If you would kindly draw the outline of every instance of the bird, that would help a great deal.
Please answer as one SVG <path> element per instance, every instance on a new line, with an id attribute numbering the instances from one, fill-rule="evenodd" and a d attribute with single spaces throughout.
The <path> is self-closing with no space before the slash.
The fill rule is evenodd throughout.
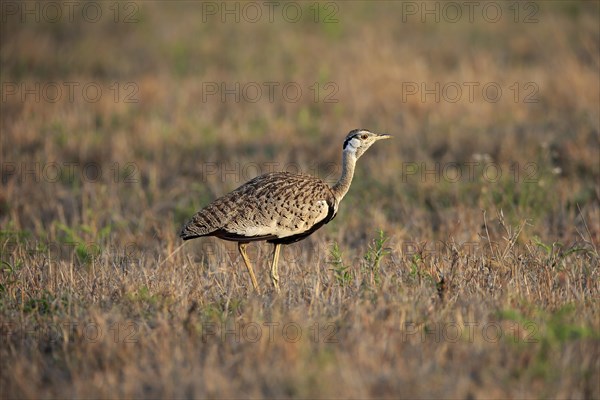
<path id="1" fill-rule="evenodd" d="M 319 178 L 310 175 L 285 172 L 273 172 L 258 176 L 229 193 L 213 201 L 191 217 L 181 230 L 179 237 L 185 241 L 200 237 L 213 236 L 224 240 L 237 242 L 239 251 L 249 274 L 254 290 L 260 294 L 259 286 L 250 260 L 246 252 L 247 244 L 254 241 L 265 241 L 274 245 L 270 273 L 272 283 L 276 291 L 280 293 L 278 266 L 281 245 L 287 245 L 304 239 L 329 222 L 336 216 L 340 203 L 349 190 L 353 177 L 356 163 L 369 147 L 379 140 L 391 138 L 390 134 L 378 134 L 365 129 L 353 129 L 346 135 L 342 148 L 342 167 L 341 176 L 332 187 Z"/>

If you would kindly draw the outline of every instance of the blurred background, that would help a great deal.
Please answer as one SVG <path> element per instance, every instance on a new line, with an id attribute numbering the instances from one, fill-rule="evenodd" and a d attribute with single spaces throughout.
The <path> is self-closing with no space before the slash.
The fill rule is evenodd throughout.
<path id="1" fill-rule="evenodd" d="M 408 271 L 402 260 L 410 247 L 451 243 L 503 242 L 508 225 L 519 231 L 512 245 L 553 250 L 555 243 L 595 250 L 600 238 L 600 74 L 599 2 L 595 1 L 391 2 L 386 1 L 226 2 L 60 2 L 2 1 L 0 34 L 2 189 L 0 193 L 0 220 L 5 261 L 26 260 L 24 266 L 36 264 L 24 254 L 38 243 L 86 243 L 121 254 L 131 245 L 139 259 L 129 262 L 153 272 L 181 243 L 177 235 L 182 224 L 202 206 L 257 175 L 275 170 L 310 173 L 333 183 L 339 177 L 343 136 L 356 127 L 393 135 L 393 139 L 376 145 L 359 160 L 354 182 L 335 220 L 289 253 L 318 260 L 329 259 L 330 243 L 337 243 L 346 260 L 360 260 L 379 230 L 385 232 L 392 271 Z M 3 312 L 7 320 L 22 322 L 28 299 L 46 299 L 53 311 L 75 292 L 23 278 L 3 287 Z M 80 301 L 102 308 L 114 301 L 139 301 L 139 282 L 129 281 L 117 290 L 107 283 L 95 296 L 81 294 Z M 183 321 L 192 301 L 217 302 L 223 291 L 171 296 Z M 296 389 L 312 386 L 289 377 L 286 384 L 253 388 L 258 395 L 316 394 Z M 202 254 L 210 240 L 190 244 L 174 264 L 209 263 Z M 12 393 L 65 395 L 58 385 L 48 392 L 27 392 L 16 370 L 2 377 Z M 60 260 L 81 265 L 95 250 L 77 245 L 77 255 L 62 252 Z M 366 384 L 353 393 L 385 396 L 395 392 L 393 385 L 379 392 Z M 129 388 L 121 382 L 122 395 L 178 393 Z M 464 395 L 467 391 L 431 392 L 424 386 L 411 394 Z M 2 357 L 18 364 L 20 350 L 6 348 Z M 190 393 L 239 395 L 242 385 L 228 391 L 194 391 Z M 235 267 L 219 259 L 215 267 L 227 277 Z M 144 280 L 145 293 L 152 297 L 159 286 Z M 266 262 L 269 249 L 258 246 L 254 254 Z M 288 297 L 290 304 L 302 304 L 300 291 Z M 82 306 L 80 315 L 105 315 Z M 120 264 L 109 253 L 106 270 Z M 343 375 L 339 382 L 352 382 L 352 375 Z M 322 393 L 337 393 L 334 384 Z M 585 322 L 591 325 L 594 317 L 586 313 Z M 78 382 L 61 376 L 56 382 Z M 254 316 L 265 304 L 255 303 Z"/>
<path id="2" fill-rule="evenodd" d="M 354 184 L 338 221 L 370 215 L 362 231 L 395 229 L 403 238 L 424 236 L 446 239 L 458 221 L 480 223 L 481 209 L 502 210 L 516 221 L 526 218 L 534 222 L 533 232 L 559 238 L 575 227 L 576 203 L 584 211 L 598 206 L 598 64 L 598 6 L 596 2 L 489 2 L 474 6 L 421 2 L 298 2 L 270 4 L 229 2 L 84 3 L 75 5 L 9 2 L 2 5 L 2 127 L 3 191 L 1 206 L 3 224 L 52 236 L 53 221 L 69 225 L 84 224 L 89 211 L 100 226 L 112 225 L 126 234 L 139 235 L 151 223 L 176 228 L 198 207 L 260 173 L 281 169 L 316 174 L 331 182 L 340 174 L 340 145 L 347 131 L 359 127 L 394 134 L 394 140 L 376 148 L 360 162 Z"/>

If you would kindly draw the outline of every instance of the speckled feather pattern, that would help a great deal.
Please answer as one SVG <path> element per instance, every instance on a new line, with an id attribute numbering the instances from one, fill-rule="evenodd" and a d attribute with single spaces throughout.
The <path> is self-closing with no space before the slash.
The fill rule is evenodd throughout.
<path id="1" fill-rule="evenodd" d="M 333 218 L 337 210 L 337 203 L 331 188 L 321 179 L 308 175 L 283 172 L 275 172 L 257 177 L 224 196 L 217 199 L 194 215 L 181 231 L 181 237 L 185 240 L 203 236 L 215 236 L 228 240 L 240 241 L 267 240 L 271 242 L 289 243 L 299 240 L 316 230 Z"/>

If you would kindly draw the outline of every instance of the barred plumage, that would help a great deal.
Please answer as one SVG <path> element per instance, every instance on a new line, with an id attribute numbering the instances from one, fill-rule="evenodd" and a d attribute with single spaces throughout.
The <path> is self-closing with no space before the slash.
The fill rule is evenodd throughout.
<path id="1" fill-rule="evenodd" d="M 329 186 L 321 180 L 313 176 L 281 172 L 275 172 L 256 177 L 244 185 L 224 196 L 215 200 L 197 213 L 181 232 L 181 236 L 184 240 L 210 235 L 225 239 L 243 242 L 266 240 L 271 243 L 291 243 L 303 238 L 334 217 L 336 206 L 335 198 Z"/>
<path id="2" fill-rule="evenodd" d="M 375 141 L 391 136 L 376 134 L 363 129 L 352 130 L 346 137 L 343 146 L 343 160 L 342 175 L 337 183 L 332 187 L 320 179 L 309 175 L 276 172 L 259 176 L 222 197 L 217 199 L 195 214 L 183 228 L 179 236 L 185 240 L 205 236 L 215 236 L 225 240 L 236 241 L 249 273 L 255 290 L 260 291 L 250 262 L 245 251 L 246 244 L 252 241 L 264 240 L 275 245 L 274 250 L 271 276 L 275 289 L 279 291 L 277 266 L 281 244 L 289 244 L 305 238 L 335 217 L 340 202 L 348 190 L 351 182 L 356 161 Z"/>

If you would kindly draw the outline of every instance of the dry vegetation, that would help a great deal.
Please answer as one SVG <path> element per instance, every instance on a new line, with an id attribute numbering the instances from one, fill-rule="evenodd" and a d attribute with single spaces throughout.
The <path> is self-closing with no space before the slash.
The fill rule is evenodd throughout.
<path id="1" fill-rule="evenodd" d="M 109 3 L 102 3 L 103 17 L 91 24 L 76 12 L 73 21 L 50 22 L 12 12 L 23 3 L 3 1 L 0 50 L 2 91 L 1 127 L 2 187 L 0 194 L 0 381 L 2 397 L 207 397 L 600 398 L 600 325 L 599 52 L 598 2 L 560 2 L 520 3 L 518 22 L 514 22 L 514 3 L 496 2 L 504 16 L 496 23 L 487 22 L 477 10 L 472 24 L 464 14 L 458 23 L 426 21 L 402 12 L 404 2 L 322 2 L 317 24 L 313 2 L 300 3 L 306 16 L 294 24 L 275 12 L 272 24 L 265 9 L 258 23 L 222 21 L 196 2 L 121 3 L 117 24 Z M 179 227 L 200 206 L 269 168 L 301 170 L 333 181 L 339 172 L 341 139 L 356 126 L 393 134 L 395 139 L 373 147 L 360 161 L 354 183 L 335 220 L 303 242 L 284 248 L 280 267 L 282 294 L 255 295 L 234 245 L 211 239 L 192 241 L 177 253 Z M 455 83 L 465 90 L 457 102 L 449 91 L 439 99 L 406 94 L 411 82 L 429 85 Z M 240 99 L 206 92 L 222 82 L 231 87 L 256 82 L 266 90 L 257 101 L 250 85 Z M 268 245 L 251 246 L 261 285 L 267 289 Z M 491 81 L 504 91 L 497 103 L 482 97 L 481 88 Z M 303 91 L 297 102 L 286 100 L 279 89 L 294 81 Z M 90 83 L 104 89 L 95 103 L 81 92 Z M 469 101 L 466 82 L 478 82 L 473 101 Z M 270 102 L 265 82 L 279 83 Z M 39 84 L 40 99 L 23 93 Z M 48 82 L 64 89 L 56 98 Z M 333 10 L 338 21 L 321 21 Z M 122 21 L 134 9 L 134 23 Z"/>

